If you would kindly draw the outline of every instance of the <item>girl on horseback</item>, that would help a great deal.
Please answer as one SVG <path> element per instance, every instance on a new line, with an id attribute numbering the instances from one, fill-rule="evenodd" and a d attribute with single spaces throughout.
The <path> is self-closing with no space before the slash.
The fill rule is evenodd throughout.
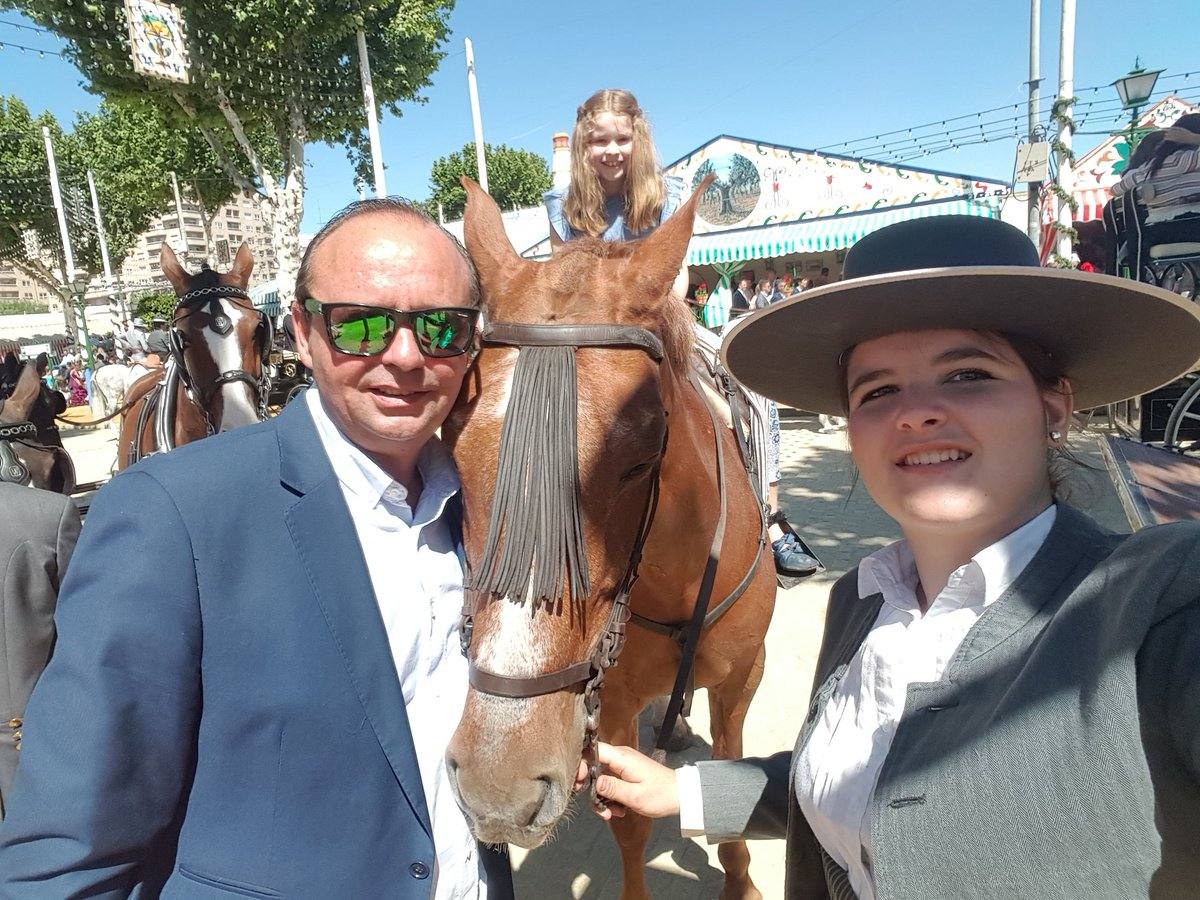
<path id="1" fill-rule="evenodd" d="M 644 239 L 679 207 L 685 188 L 682 178 L 662 175 L 647 118 L 631 91 L 606 88 L 593 94 L 579 107 L 570 145 L 572 179 L 566 188 L 555 188 L 544 195 L 550 226 L 550 242 L 554 249 L 573 239 L 586 236 L 611 242 Z M 770 481 L 768 504 L 773 512 L 769 530 L 777 570 L 783 575 L 802 576 L 815 573 L 820 563 L 809 554 L 786 522 L 778 503 L 780 429 L 777 413 L 768 420 L 768 446 Z M 682 266 L 673 291 L 683 297 L 688 287 L 687 265 Z M 715 340 L 700 326 L 696 332 L 701 339 Z"/>

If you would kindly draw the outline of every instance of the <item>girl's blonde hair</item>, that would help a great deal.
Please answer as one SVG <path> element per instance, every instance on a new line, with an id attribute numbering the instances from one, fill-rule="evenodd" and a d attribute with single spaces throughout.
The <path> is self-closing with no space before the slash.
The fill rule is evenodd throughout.
<path id="1" fill-rule="evenodd" d="M 632 125 L 632 147 L 626 176 L 624 215 L 626 227 L 633 233 L 643 232 L 658 224 L 665 199 L 665 190 L 648 122 L 633 93 L 620 89 L 604 89 L 592 95 L 579 107 L 571 142 L 571 180 L 564 206 L 564 213 L 573 231 L 599 238 L 608 226 L 604 213 L 604 194 L 597 175 L 588 159 L 588 144 L 595 117 L 603 112 L 628 117 Z"/>

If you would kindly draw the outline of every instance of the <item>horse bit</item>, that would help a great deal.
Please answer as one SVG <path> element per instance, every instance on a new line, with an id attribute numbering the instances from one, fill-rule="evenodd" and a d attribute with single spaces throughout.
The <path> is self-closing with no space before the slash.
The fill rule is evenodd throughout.
<path id="1" fill-rule="evenodd" d="M 468 661 L 470 685 L 483 693 L 507 698 L 526 699 L 581 687 L 586 717 L 582 755 L 587 762 L 592 806 L 600 812 L 607 806 L 596 790 L 601 767 L 595 755 L 599 729 L 600 695 L 607 670 L 614 666 L 625 644 L 628 622 L 674 638 L 681 646 L 682 657 L 667 716 L 660 731 L 658 744 L 664 745 L 682 704 L 683 689 L 690 679 L 700 632 L 719 618 L 746 589 L 757 570 L 760 553 L 739 585 L 706 616 L 723 537 L 726 517 L 725 476 L 720 426 L 715 412 L 693 380 L 712 421 L 717 452 L 718 474 L 722 508 L 692 621 L 682 626 L 665 625 L 630 612 L 629 597 L 637 580 L 640 561 L 655 516 L 660 490 L 660 470 L 667 446 L 667 432 L 650 472 L 651 484 L 627 567 L 618 587 L 607 621 L 592 652 L 583 660 L 549 673 L 527 677 L 504 676 L 478 668 L 470 655 L 474 618 L 466 596 L 460 624 L 460 644 Z M 495 322 L 484 325 L 482 344 L 515 347 L 594 347 L 612 349 L 630 348 L 643 350 L 660 366 L 665 356 L 661 338 L 643 327 L 617 324 L 545 325 Z M 766 540 L 765 520 L 759 546 Z"/>

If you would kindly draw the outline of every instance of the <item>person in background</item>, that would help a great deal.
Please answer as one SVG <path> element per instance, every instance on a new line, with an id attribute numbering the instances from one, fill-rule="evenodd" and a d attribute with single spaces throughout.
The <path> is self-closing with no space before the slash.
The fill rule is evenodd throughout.
<path id="1" fill-rule="evenodd" d="M 171 354 L 169 334 L 165 318 L 156 315 L 152 320 L 152 330 L 146 337 L 148 352 L 157 355 L 160 364 L 165 366 Z"/>
<path id="2" fill-rule="evenodd" d="M 797 285 L 797 291 L 802 293 L 803 292 L 812 289 L 814 285 L 813 279 L 808 277 L 802 277 Z"/>
<path id="3" fill-rule="evenodd" d="M 754 308 L 755 294 L 752 273 L 746 272 L 739 275 L 738 286 L 734 291 L 731 303 L 731 314 L 736 316 L 747 312 Z"/>
<path id="4" fill-rule="evenodd" d="M 654 818 L 678 813 L 684 834 L 705 834 L 711 842 L 773 837 L 786 839 L 785 900 L 816 898 L 1141 898 L 1193 900 L 1200 871 L 1200 522 L 1181 522 L 1114 535 L 1062 500 L 1057 462 L 1067 453 L 1071 413 L 1147 392 L 1176 378 L 1200 357 L 1200 306 L 1133 280 L 1040 268 L 1036 248 L 1021 231 L 997 220 L 941 215 L 888 226 L 863 238 L 846 254 L 846 280 L 743 321 L 726 338 L 723 357 L 737 379 L 792 406 L 848 415 L 852 459 L 872 499 L 899 524 L 904 539 L 871 553 L 832 587 L 809 708 L 793 750 L 764 758 L 705 762 L 673 772 L 631 749 L 599 745 L 598 758 L 610 770 L 595 785 L 618 816 L 627 808 Z"/>
<path id="5" fill-rule="evenodd" d="M 753 301 L 753 309 L 763 309 L 769 306 L 773 302 L 773 298 L 775 293 L 773 280 L 768 279 L 763 279 L 758 282 Z"/>
<path id="6" fill-rule="evenodd" d="M 69 497 L 17 484 L 0 482 L 0 610 L 4 611 L 0 618 L 0 821 L 4 818 L 19 760 L 26 703 L 49 658 L 55 639 L 54 617 L 58 592 L 81 529 L 80 515 Z"/>
<path id="7" fill-rule="evenodd" d="M 87 388 L 81 365 L 78 361 L 72 361 L 68 367 L 68 407 L 86 406 L 88 402 Z"/>

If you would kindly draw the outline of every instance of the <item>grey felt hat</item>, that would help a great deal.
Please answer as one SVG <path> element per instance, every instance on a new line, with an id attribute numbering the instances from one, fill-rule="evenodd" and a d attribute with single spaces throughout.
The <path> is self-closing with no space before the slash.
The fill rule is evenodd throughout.
<path id="1" fill-rule="evenodd" d="M 1104 275 L 1040 267 L 1034 246 L 1020 230 L 997 220 L 965 216 L 944 216 L 904 221 L 866 236 L 847 252 L 843 280 L 802 293 L 738 320 L 725 335 L 720 356 L 733 376 L 751 390 L 791 407 L 826 414 L 845 415 L 842 355 L 860 342 L 902 331 L 933 329 L 989 330 L 1022 335 L 1036 342 L 1057 361 L 1075 389 L 1075 409 L 1086 409 L 1145 393 L 1200 367 L 1200 304 L 1154 286 Z"/>

